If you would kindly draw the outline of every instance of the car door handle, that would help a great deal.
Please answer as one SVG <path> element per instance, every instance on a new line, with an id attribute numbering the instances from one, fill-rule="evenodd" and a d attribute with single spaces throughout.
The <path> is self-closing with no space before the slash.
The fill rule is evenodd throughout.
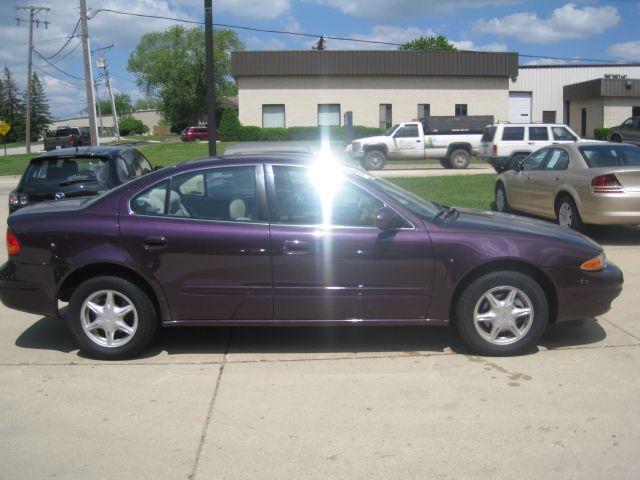
<path id="1" fill-rule="evenodd" d="M 288 240 L 285 241 L 282 249 L 285 254 L 293 255 L 296 254 L 303 254 L 308 253 L 311 249 L 310 243 L 308 242 L 296 240 Z"/>
<path id="2" fill-rule="evenodd" d="M 146 236 L 143 240 L 146 249 L 157 249 L 164 248 L 168 242 L 166 237 L 162 236 Z"/>

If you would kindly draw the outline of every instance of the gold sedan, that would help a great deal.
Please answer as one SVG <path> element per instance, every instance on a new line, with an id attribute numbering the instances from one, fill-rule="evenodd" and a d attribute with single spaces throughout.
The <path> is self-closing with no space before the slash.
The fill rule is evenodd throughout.
<path id="1" fill-rule="evenodd" d="M 498 176 L 495 185 L 495 199 L 497 209 L 502 212 L 516 210 L 555 220 L 562 226 L 579 230 L 586 224 L 640 224 L 640 147 L 628 144 L 593 142 L 549 146 L 536 151 Z"/>

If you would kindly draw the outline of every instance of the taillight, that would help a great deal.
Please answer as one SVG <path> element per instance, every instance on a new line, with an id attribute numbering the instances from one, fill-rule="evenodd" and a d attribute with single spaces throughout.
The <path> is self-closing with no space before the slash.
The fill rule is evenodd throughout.
<path id="1" fill-rule="evenodd" d="M 614 174 L 608 174 L 594 177 L 591 182 L 591 188 L 593 193 L 624 193 L 624 190 L 618 180 Z"/>
<path id="2" fill-rule="evenodd" d="M 495 143 L 492 147 L 492 156 L 497 156 L 498 152 L 497 154 L 498 149 L 496 144 Z"/>
<path id="3" fill-rule="evenodd" d="M 7 249 L 9 255 L 14 255 L 18 254 L 21 250 L 21 246 L 17 238 L 13 232 L 7 227 L 6 239 Z"/>
<path id="4" fill-rule="evenodd" d="M 71 144 L 75 144 L 75 137 L 73 134 L 69 136 L 69 140 Z"/>

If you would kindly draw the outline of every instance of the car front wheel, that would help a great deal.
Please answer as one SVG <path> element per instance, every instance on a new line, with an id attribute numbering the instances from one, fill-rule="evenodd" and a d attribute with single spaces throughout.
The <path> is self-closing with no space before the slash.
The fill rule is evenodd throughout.
<path id="1" fill-rule="evenodd" d="M 367 152 L 363 161 L 363 165 L 366 170 L 381 170 L 385 165 L 386 161 L 386 157 L 385 153 L 379 150 L 371 150 Z"/>
<path id="2" fill-rule="evenodd" d="M 498 183 L 496 187 L 495 193 L 495 197 L 496 209 L 500 212 L 506 213 L 510 212 L 510 209 L 506 194 L 505 188 L 502 183 Z"/>
<path id="3" fill-rule="evenodd" d="M 499 271 L 483 275 L 472 282 L 463 292 L 458 300 L 455 312 L 455 324 L 462 338 L 471 349 L 480 354 L 497 356 L 521 354 L 534 346 L 546 328 L 548 317 L 548 303 L 545 293 L 537 282 L 527 275 L 512 271 Z"/>
<path id="4" fill-rule="evenodd" d="M 111 360 L 127 359 L 137 355 L 148 345 L 155 333 L 158 323 L 157 315 L 153 304 L 145 291 L 133 283 L 122 278 L 109 276 L 94 277 L 83 283 L 74 291 L 69 302 L 68 321 L 71 331 L 84 350 L 95 358 Z"/>

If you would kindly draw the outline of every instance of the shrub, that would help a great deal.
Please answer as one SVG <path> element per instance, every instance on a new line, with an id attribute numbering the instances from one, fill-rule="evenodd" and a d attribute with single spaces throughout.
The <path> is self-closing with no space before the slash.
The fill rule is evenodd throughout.
<path id="1" fill-rule="evenodd" d="M 609 128 L 595 128 L 594 131 L 594 138 L 598 140 L 607 140 L 608 138 L 609 132 Z"/>
<path id="2" fill-rule="evenodd" d="M 287 141 L 289 138 L 289 134 L 287 128 L 261 128 L 259 134 L 259 141 Z M 259 128 L 258 126 L 253 128 Z"/>
<path id="3" fill-rule="evenodd" d="M 150 129 L 141 121 L 131 117 L 126 117 L 128 118 L 121 119 L 119 123 L 119 129 L 120 135 L 125 136 L 147 133 Z"/>
<path id="4" fill-rule="evenodd" d="M 240 126 L 237 137 L 232 140 L 246 142 L 255 142 L 260 141 L 261 132 L 262 128 L 255 126 Z"/>
<path id="5" fill-rule="evenodd" d="M 378 136 L 383 134 L 387 130 L 382 128 L 361 126 L 356 124 L 353 128 L 353 139 L 362 138 L 373 136 Z"/>
<path id="6" fill-rule="evenodd" d="M 237 112 L 233 108 L 224 109 L 218 129 L 218 139 L 221 141 L 235 141 L 239 140 L 241 125 L 238 118 Z"/>

